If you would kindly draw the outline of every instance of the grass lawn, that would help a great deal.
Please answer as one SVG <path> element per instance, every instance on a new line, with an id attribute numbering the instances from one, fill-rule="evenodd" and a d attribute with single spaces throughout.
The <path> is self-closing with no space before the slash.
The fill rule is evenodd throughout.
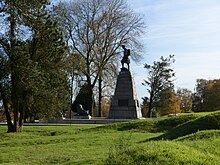
<path id="1" fill-rule="evenodd" d="M 220 164 L 220 112 L 216 112 L 203 115 L 195 114 L 190 114 L 167 118 L 160 120 L 138 120 L 130 122 L 99 126 L 93 125 L 50 126 L 25 126 L 23 133 L 6 133 L 6 126 L 0 126 L 0 164 L 52 164 L 74 164 L 78 165 L 85 164 L 113 164 L 117 165 L 138 164 L 172 164 L 170 165 L 187 164 L 216 165 Z"/>
<path id="2" fill-rule="evenodd" d="M 6 133 L 6 127 L 0 126 L 0 149 L 1 147 L 0 156 L 0 163 L 7 164 L 74 164 L 103 164 L 102 160 L 103 161 L 107 156 L 114 144 L 123 139 L 129 140 L 129 145 L 133 145 L 137 143 L 146 139 L 146 137 L 152 137 L 152 135 L 148 133 L 130 132 L 129 131 L 125 132 L 111 130 L 107 131 L 95 131 L 90 129 L 96 126 L 83 126 L 73 125 L 71 126 L 28 126 L 24 127 L 24 131 L 21 133 Z"/>

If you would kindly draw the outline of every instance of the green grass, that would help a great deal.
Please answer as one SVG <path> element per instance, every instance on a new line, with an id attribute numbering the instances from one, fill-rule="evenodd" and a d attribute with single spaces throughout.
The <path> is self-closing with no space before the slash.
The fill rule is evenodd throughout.
<path id="1" fill-rule="evenodd" d="M 198 118 L 207 115 L 207 113 L 193 113 L 191 114 L 186 114 L 178 116 L 170 117 L 166 118 L 150 119 L 145 119 L 132 121 L 124 123 L 118 123 L 106 125 L 94 128 L 94 130 L 109 130 L 126 131 L 148 132 L 152 133 L 165 132 L 170 130 L 180 125 Z"/>
<path id="2" fill-rule="evenodd" d="M 121 164 L 131 165 L 135 164 L 142 165 L 140 164 L 159 165 L 167 164 L 174 165 L 183 164 L 187 165 L 190 164 L 211 165 L 216 164 L 216 165 L 220 163 L 219 150 L 220 148 L 215 148 L 216 153 L 212 150 L 206 150 L 203 146 L 212 145 L 208 148 L 213 148 L 215 143 L 211 143 L 206 144 L 203 142 L 199 142 L 189 143 L 166 141 L 160 141 L 156 142 L 152 141 L 137 146 L 133 146 L 126 149 L 117 150 L 112 153 L 108 158 L 105 163 L 108 164 L 112 164 L 123 165 Z M 218 142 L 220 141 L 215 141 Z"/>
<path id="3" fill-rule="evenodd" d="M 216 129 L 220 129 L 220 111 L 212 113 L 199 117 L 177 125 L 171 129 L 170 129 L 164 134 L 158 137 L 151 139 L 154 140 L 168 139 L 170 140 L 174 139 L 187 135 L 194 133 L 201 130 L 207 130 Z"/>
<path id="4" fill-rule="evenodd" d="M 205 165 L 216 165 L 220 164 L 220 132 L 219 128 L 220 118 L 220 111 L 214 113 L 200 114 L 188 114 L 156 120 L 148 119 L 100 126 L 90 125 L 55 126 L 25 126 L 23 133 L 6 133 L 6 126 L 0 126 L 0 164 L 14 165 L 33 164 L 63 164 L 70 165 L 74 164 L 79 165 L 83 164 L 130 165 L 139 165 L 143 164 L 156 165 L 165 164 L 176 165 L 181 164 L 192 165 L 196 164 Z"/>
<path id="5" fill-rule="evenodd" d="M 176 141 L 191 140 L 211 140 L 212 138 L 216 138 L 220 137 L 220 130 L 202 130 L 204 131 L 199 131 L 195 133 L 190 134 L 188 135 L 177 138 Z"/>
<path id="6" fill-rule="evenodd" d="M 105 131 L 91 131 L 90 129 L 96 126 L 71 126 L 28 126 L 24 127 L 24 131 L 21 133 L 4 133 L 7 129 L 1 125 L 0 130 L 0 149 L 1 147 L 0 156 L 0 164 L 67 164 L 103 164 L 103 161 L 107 156 L 112 145 L 120 139 L 122 138 L 125 139 L 131 138 L 131 145 L 138 143 L 141 139 L 144 140 L 147 136 L 152 137 L 152 135 L 134 132 L 133 133 L 129 132 Z"/>

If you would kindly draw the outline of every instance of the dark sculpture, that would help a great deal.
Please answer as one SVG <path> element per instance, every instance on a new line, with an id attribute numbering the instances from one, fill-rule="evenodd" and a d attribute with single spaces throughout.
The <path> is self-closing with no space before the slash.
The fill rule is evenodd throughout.
<path id="1" fill-rule="evenodd" d="M 129 60 L 130 53 L 130 49 L 126 49 L 124 45 L 122 45 L 122 47 L 124 50 L 124 55 L 121 61 L 122 65 L 122 68 L 124 68 L 124 63 L 126 63 L 128 67 L 128 71 L 129 70 L 130 58 Z"/>
<path id="2" fill-rule="evenodd" d="M 74 101 L 72 105 L 72 110 L 73 112 L 77 112 L 77 108 L 78 104 L 81 104 L 82 105 L 84 109 L 89 110 L 89 114 L 92 114 L 92 109 L 95 107 L 93 103 L 94 103 L 94 96 L 93 96 L 90 88 L 88 84 L 87 83 L 83 84 L 80 88 L 80 90 Z"/>
<path id="3" fill-rule="evenodd" d="M 88 111 L 84 110 L 82 105 L 80 104 L 78 104 L 77 107 L 77 115 L 80 116 L 89 116 L 89 115 Z"/>

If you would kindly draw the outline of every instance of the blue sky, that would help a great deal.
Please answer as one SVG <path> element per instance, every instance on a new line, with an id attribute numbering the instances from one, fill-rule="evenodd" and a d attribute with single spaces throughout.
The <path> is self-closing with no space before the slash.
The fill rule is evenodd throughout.
<path id="1" fill-rule="evenodd" d="M 193 90 L 196 83 L 196 79 L 202 78 L 207 79 L 211 79 L 220 78 L 220 0 L 127 0 L 131 8 L 143 16 L 146 24 L 146 33 L 141 40 L 144 45 L 144 58 L 139 65 L 131 64 L 134 77 L 135 77 L 137 92 L 139 98 L 147 95 L 146 91 L 146 87 L 142 86 L 143 79 L 147 76 L 146 70 L 143 69 L 143 64 L 146 63 L 150 64 L 154 61 L 159 60 L 160 56 L 166 57 L 171 54 L 175 54 L 176 63 L 172 66 L 176 73 L 175 87 L 187 88 Z"/>

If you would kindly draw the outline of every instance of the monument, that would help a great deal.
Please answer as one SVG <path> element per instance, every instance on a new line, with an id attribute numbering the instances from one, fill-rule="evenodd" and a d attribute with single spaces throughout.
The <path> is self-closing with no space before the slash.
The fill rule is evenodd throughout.
<path id="1" fill-rule="evenodd" d="M 90 117 L 89 112 L 88 110 L 84 110 L 83 106 L 80 104 L 78 104 L 77 107 L 77 114 L 72 117 L 75 119 L 91 119 L 91 115 Z"/>
<path id="2" fill-rule="evenodd" d="M 124 45 L 121 46 L 124 50 L 124 55 L 121 61 L 122 65 L 121 71 L 119 73 L 117 80 L 116 87 L 114 95 L 111 100 L 111 104 L 109 114 L 109 118 L 112 119 L 137 119 L 142 117 L 141 110 L 137 97 L 135 86 L 135 83 L 132 75 L 130 71 L 130 67 L 129 66 L 130 62 L 129 58 L 130 54 L 130 49 L 126 49 Z M 127 68 L 123 66 L 125 62 L 127 64 Z"/>

